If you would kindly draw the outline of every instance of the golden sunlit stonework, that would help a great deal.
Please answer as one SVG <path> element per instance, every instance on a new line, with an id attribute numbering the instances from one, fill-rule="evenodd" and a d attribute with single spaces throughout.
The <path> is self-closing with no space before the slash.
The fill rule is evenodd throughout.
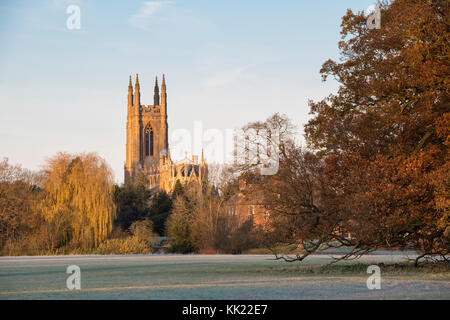
<path id="1" fill-rule="evenodd" d="M 187 156 L 181 161 L 176 163 L 171 160 L 168 142 L 167 99 L 165 79 L 163 74 L 160 94 L 157 77 L 154 88 L 154 105 L 141 105 L 139 79 L 137 74 L 133 93 L 132 79 L 130 74 L 128 90 L 126 141 L 125 182 L 134 182 L 140 175 L 144 175 L 151 191 L 156 192 L 164 190 L 169 193 L 173 191 L 177 179 L 183 184 L 192 184 L 200 186 L 207 181 L 208 169 L 202 152 L 201 161 L 194 155 L 191 160 Z"/>

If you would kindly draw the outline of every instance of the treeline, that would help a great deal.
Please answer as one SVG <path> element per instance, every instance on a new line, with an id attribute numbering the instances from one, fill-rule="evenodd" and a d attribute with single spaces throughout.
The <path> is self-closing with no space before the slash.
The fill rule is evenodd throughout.
<path id="1" fill-rule="evenodd" d="M 171 195 L 163 191 L 154 195 L 148 190 L 146 177 L 142 176 L 134 183 L 126 183 L 120 186 L 113 183 L 111 170 L 103 159 L 94 154 L 75 154 L 60 153 L 47 161 L 43 170 L 39 172 L 32 172 L 9 164 L 7 158 L 0 162 L 0 249 L 2 255 L 28 255 L 86 253 L 109 254 L 145 254 L 161 250 L 165 252 L 192 253 L 240 253 L 258 245 L 257 235 L 250 220 L 241 225 L 226 213 L 225 203 L 235 189 L 236 179 L 225 180 L 222 188 L 228 190 L 220 193 L 216 186 L 182 186 L 178 180 Z M 161 249 L 162 241 L 166 245 Z"/>

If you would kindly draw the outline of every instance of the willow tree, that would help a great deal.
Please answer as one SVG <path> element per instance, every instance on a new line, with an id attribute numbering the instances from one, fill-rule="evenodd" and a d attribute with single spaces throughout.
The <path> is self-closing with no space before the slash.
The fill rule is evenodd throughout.
<path id="1" fill-rule="evenodd" d="M 116 212 L 116 208 L 113 199 L 113 178 L 111 170 L 105 161 L 97 155 L 92 153 L 71 155 L 66 153 L 59 153 L 54 157 L 49 159 L 44 169 L 45 175 L 42 185 L 44 191 L 44 195 L 41 205 L 42 212 L 46 221 L 54 226 L 54 230 L 59 233 L 63 244 L 86 249 L 96 246 L 107 237 L 111 231 Z"/>

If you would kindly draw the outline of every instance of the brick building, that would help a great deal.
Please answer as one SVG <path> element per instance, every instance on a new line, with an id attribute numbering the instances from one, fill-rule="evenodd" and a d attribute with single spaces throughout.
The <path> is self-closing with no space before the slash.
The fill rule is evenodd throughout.
<path id="1" fill-rule="evenodd" d="M 270 212 L 266 208 L 264 201 L 264 196 L 261 191 L 256 189 L 256 184 L 249 183 L 245 178 L 239 178 L 239 191 L 231 197 L 225 204 L 227 212 L 230 216 L 234 216 L 239 223 L 242 223 L 251 217 L 255 225 L 259 225 L 265 227 L 267 226 L 270 218 Z"/>

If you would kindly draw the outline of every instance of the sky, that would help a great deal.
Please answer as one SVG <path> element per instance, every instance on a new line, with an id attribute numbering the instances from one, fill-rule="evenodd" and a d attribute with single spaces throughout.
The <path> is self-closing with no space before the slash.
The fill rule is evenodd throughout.
<path id="1" fill-rule="evenodd" d="M 253 121 L 264 120 L 276 112 L 287 115 L 299 128 L 299 135 L 309 118 L 308 100 L 318 101 L 337 90 L 338 84 L 332 79 L 322 82 L 319 70 L 327 59 L 339 60 L 340 21 L 348 8 L 357 11 L 367 10 L 376 0 L 263 1 L 259 0 L 108 1 L 104 0 L 18 0 L 12 1 L 0 0 L 0 158 L 7 157 L 10 163 L 34 170 L 40 169 L 47 159 L 59 152 L 96 152 L 108 162 L 114 172 L 116 182 L 122 182 L 125 157 L 127 92 L 129 74 L 139 74 L 142 104 L 153 104 L 154 77 L 165 73 L 168 101 L 169 145 L 173 160 L 180 160 L 185 154 L 200 154 L 203 146 L 207 160 L 217 163 L 224 159 L 208 146 L 226 145 L 227 132 Z M 80 9 L 79 29 L 73 27 L 74 11 L 66 11 L 71 4 Z"/>

